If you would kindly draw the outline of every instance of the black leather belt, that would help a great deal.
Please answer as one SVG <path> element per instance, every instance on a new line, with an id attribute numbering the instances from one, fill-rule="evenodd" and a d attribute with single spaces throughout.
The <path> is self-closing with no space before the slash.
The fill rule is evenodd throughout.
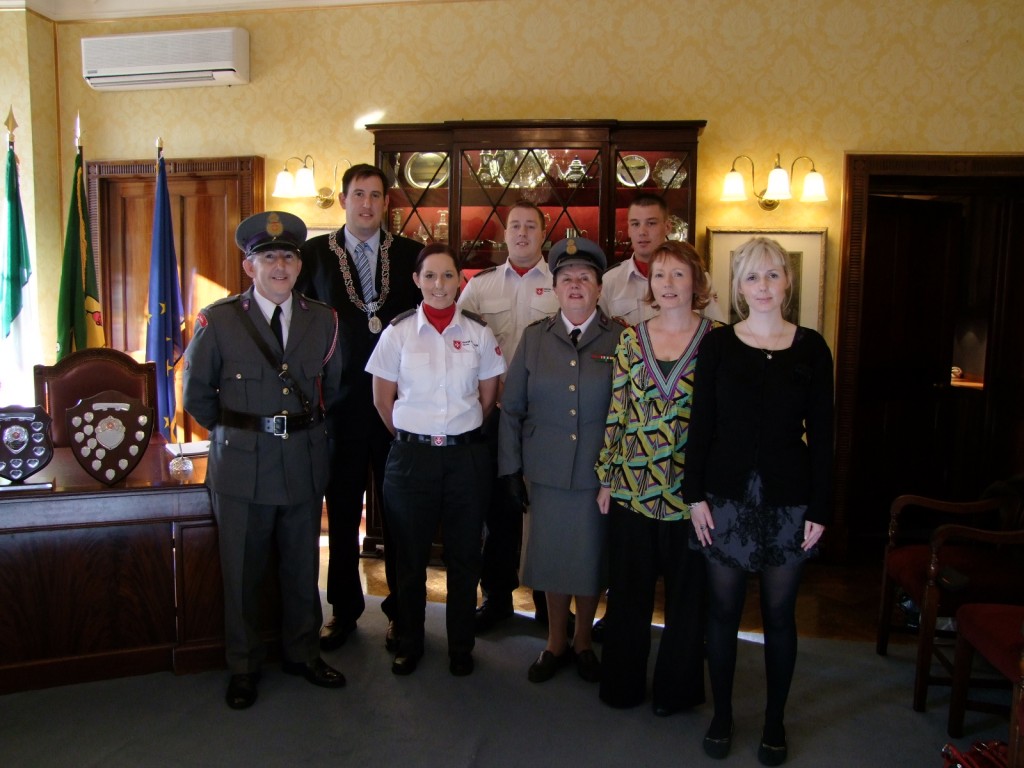
<path id="1" fill-rule="evenodd" d="M 444 447 L 470 444 L 484 441 L 484 436 L 481 427 L 458 435 L 428 435 L 412 433 L 401 430 L 396 430 L 396 440 L 403 442 L 440 447 Z"/>
<path id="2" fill-rule="evenodd" d="M 229 409 L 222 409 L 220 414 L 219 423 L 224 426 L 275 435 L 286 439 L 290 432 L 299 431 L 311 428 L 321 421 L 318 414 L 305 414 L 297 415 L 279 414 L 265 417 L 233 411 Z"/>

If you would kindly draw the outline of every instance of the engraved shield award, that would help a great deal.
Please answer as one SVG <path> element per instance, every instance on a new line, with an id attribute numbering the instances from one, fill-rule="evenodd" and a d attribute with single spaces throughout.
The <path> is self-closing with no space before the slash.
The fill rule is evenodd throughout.
<path id="1" fill-rule="evenodd" d="M 80 401 L 77 405 L 67 410 L 67 425 L 72 451 L 80 465 L 93 477 L 104 484 L 111 485 L 121 481 L 132 472 L 145 452 L 152 434 L 154 411 L 139 400 L 115 391 L 106 391 Z"/>
<path id="2" fill-rule="evenodd" d="M 0 476 L 16 484 L 23 482 L 29 477 L 45 467 L 53 457 L 53 448 L 49 433 L 50 418 L 42 406 L 27 407 L 17 405 L 0 408 Z"/>

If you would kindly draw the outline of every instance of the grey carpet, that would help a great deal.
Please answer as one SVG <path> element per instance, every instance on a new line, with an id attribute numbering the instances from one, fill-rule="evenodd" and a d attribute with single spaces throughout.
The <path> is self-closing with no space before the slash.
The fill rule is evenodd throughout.
<path id="1" fill-rule="evenodd" d="M 268 664 L 255 707 L 246 711 L 230 711 L 223 702 L 225 671 L 182 676 L 164 673 L 0 696 L 0 767 L 43 766 L 292 766 L 529 767 L 755 766 L 763 703 L 762 648 L 746 639 L 741 644 L 735 695 L 736 729 L 732 753 L 725 763 L 706 758 L 700 740 L 710 717 L 710 705 L 668 718 L 656 718 L 648 706 L 625 711 L 609 709 L 598 700 L 596 686 L 585 683 L 569 668 L 544 685 L 527 682 L 526 669 L 543 647 L 542 635 L 530 619 L 518 616 L 477 642 L 477 671 L 467 679 L 449 676 L 445 651 L 443 604 L 428 605 L 427 654 L 415 674 L 407 678 L 393 677 L 383 644 L 384 620 L 377 600 L 371 600 L 358 631 L 342 649 L 325 656 L 349 678 L 346 689 L 323 691 Z M 948 699 L 947 689 L 933 689 L 926 715 L 911 711 L 913 647 L 898 644 L 884 660 L 866 643 L 802 639 L 787 719 L 791 766 L 940 766 Z M 962 745 L 978 738 L 1006 738 L 1006 719 L 968 712 L 967 736 L 957 742 Z"/>

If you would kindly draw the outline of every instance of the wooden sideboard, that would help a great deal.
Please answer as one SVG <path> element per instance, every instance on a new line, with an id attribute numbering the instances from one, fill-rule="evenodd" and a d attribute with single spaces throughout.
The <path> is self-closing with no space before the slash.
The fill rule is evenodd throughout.
<path id="1" fill-rule="evenodd" d="M 114 487 L 101 486 L 79 466 L 68 448 L 56 449 L 53 461 L 30 481 L 52 481 L 53 489 L 0 489 L 0 654 L 0 693 L 165 670 L 183 673 L 224 666 L 223 601 L 216 528 L 205 480 L 206 458 L 196 459 L 194 471 L 187 477 L 173 477 L 168 470 L 169 453 L 154 440 L 132 475 Z M 276 580 L 268 579 L 267 627 L 277 627 Z"/>

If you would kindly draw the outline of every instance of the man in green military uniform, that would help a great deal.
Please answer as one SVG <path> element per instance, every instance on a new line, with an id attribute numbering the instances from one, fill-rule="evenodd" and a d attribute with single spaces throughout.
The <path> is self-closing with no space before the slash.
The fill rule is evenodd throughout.
<path id="1" fill-rule="evenodd" d="M 332 309 L 293 290 L 301 265 L 299 248 L 307 235 L 303 221 L 290 213 L 270 211 L 248 217 L 236 230 L 236 242 L 245 255 L 242 268 L 254 283 L 248 291 L 216 302 L 199 313 L 193 337 L 185 353 L 184 406 L 211 435 L 207 479 L 218 526 L 225 609 L 225 639 L 230 677 L 226 698 L 230 708 L 245 709 L 255 701 L 265 648 L 259 634 L 260 589 L 275 539 L 277 544 L 282 611 L 282 669 L 322 687 L 336 688 L 346 684 L 343 675 L 320 659 L 318 634 L 322 618 L 318 581 L 321 505 L 329 469 L 324 411 L 335 396 L 341 362 L 337 353 L 337 316 Z"/>

